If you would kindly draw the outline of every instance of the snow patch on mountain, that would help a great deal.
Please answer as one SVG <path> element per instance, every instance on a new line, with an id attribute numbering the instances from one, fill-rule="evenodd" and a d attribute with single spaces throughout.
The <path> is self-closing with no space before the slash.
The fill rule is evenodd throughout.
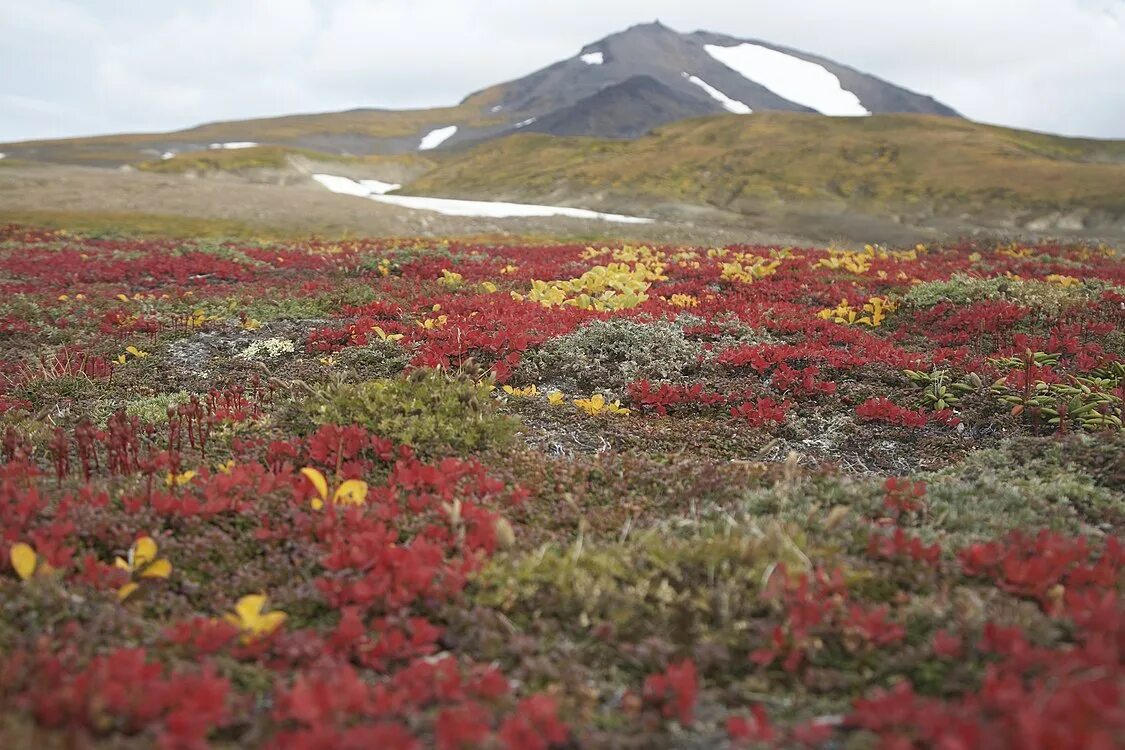
<path id="1" fill-rule="evenodd" d="M 513 127 L 519 129 L 517 128 L 522 128 L 535 122 L 539 118 L 535 117 L 531 117 L 515 124 Z"/>
<path id="2" fill-rule="evenodd" d="M 738 114 L 751 114 L 752 110 L 749 106 L 742 102 L 733 99 L 696 76 L 690 75 L 685 72 L 682 75 L 690 82 L 702 89 L 729 111 Z"/>
<path id="3" fill-rule="evenodd" d="M 808 107 L 826 115 L 843 116 L 862 116 L 871 114 L 862 104 L 855 94 L 843 88 L 838 77 L 820 65 L 756 44 L 745 43 L 732 47 L 705 45 L 704 50 L 716 60 L 788 101 Z"/>
<path id="4" fill-rule="evenodd" d="M 313 174 L 313 180 L 335 193 L 368 198 L 379 202 L 411 209 L 431 211 L 451 216 L 497 218 L 560 216 L 637 224 L 652 223 L 653 219 L 601 212 L 578 208 L 492 201 L 481 201 L 381 194 L 365 183 L 380 182 L 368 180 L 357 181 L 344 177 L 326 174 Z"/>
<path id="5" fill-rule="evenodd" d="M 599 51 L 580 55 L 580 60 L 588 65 L 602 65 L 604 62 L 604 54 Z"/>
<path id="6" fill-rule="evenodd" d="M 236 142 L 214 143 L 209 144 L 209 149 L 218 150 L 229 150 L 251 148 L 260 145 L 256 142 L 242 141 L 244 142 Z"/>
<path id="7" fill-rule="evenodd" d="M 426 134 L 419 143 L 418 150 L 430 150 L 435 148 L 440 145 L 454 135 L 458 131 L 458 126 L 454 125 L 444 127 L 435 129 Z"/>
<path id="8" fill-rule="evenodd" d="M 358 180 L 360 184 L 369 189 L 371 193 L 377 194 L 381 195 L 401 188 L 401 184 L 391 183 L 373 179 Z"/>

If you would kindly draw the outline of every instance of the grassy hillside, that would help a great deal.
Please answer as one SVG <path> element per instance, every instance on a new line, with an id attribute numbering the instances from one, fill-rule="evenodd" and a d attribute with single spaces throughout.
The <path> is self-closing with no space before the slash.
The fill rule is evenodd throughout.
<path id="1" fill-rule="evenodd" d="M 461 126 L 488 126 L 502 121 L 483 115 L 480 107 L 462 104 L 455 107 L 409 110 L 360 109 L 343 112 L 311 114 L 211 123 L 179 131 L 160 133 L 133 133 L 0 144 L 0 151 L 36 161 L 99 165 L 135 164 L 151 159 L 170 144 L 195 144 L 201 147 L 213 142 L 252 141 L 265 144 L 292 145 L 311 139 L 331 143 L 337 138 L 341 144 L 340 151 L 349 151 L 348 142 L 375 139 L 412 138 L 428 129 L 453 124 Z"/>
<path id="2" fill-rule="evenodd" d="M 977 124 L 949 118 L 908 115 L 884 115 L 865 118 L 829 118 L 812 115 L 772 113 L 747 117 L 725 116 L 686 121 L 665 126 L 633 142 L 521 134 L 485 144 L 446 162 L 406 187 L 404 192 L 456 195 L 537 198 L 605 194 L 653 200 L 709 204 L 733 210 L 768 201 L 840 200 L 871 206 L 939 203 L 957 205 L 1046 208 L 1083 207 L 1118 214 L 1125 211 L 1125 142 L 1064 138 Z"/>
<path id="3" fill-rule="evenodd" d="M 137 167 L 143 171 L 166 174 L 181 174 L 190 172 L 239 171 L 262 169 L 282 170 L 291 167 L 294 160 L 303 160 L 323 165 L 323 171 L 332 172 L 342 166 L 355 168 L 382 167 L 413 174 L 422 174 L 436 165 L 433 159 L 417 154 L 354 156 L 343 156 L 306 149 L 277 146 L 259 146 L 257 147 L 231 150 L 215 149 L 183 153 L 168 159 L 156 159 L 140 163 Z"/>

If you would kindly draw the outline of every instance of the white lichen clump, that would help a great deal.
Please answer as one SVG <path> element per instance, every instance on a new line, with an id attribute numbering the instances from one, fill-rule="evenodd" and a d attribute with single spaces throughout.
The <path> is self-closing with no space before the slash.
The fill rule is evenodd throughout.
<path id="1" fill-rule="evenodd" d="M 271 338 L 251 343 L 245 350 L 236 355 L 237 358 L 250 360 L 259 359 L 275 358 L 282 355 L 295 352 L 295 346 L 293 341 L 281 338 Z"/>

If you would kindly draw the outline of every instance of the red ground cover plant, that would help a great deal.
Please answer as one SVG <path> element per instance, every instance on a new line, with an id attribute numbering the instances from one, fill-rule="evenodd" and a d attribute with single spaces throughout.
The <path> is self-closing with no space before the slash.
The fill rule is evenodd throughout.
<path id="1" fill-rule="evenodd" d="M 8 226 L 0 232 L 0 747 L 504 748 L 657 747 L 1111 748 L 1125 745 L 1125 507 L 1121 418 L 1125 384 L 1125 265 L 1110 247 L 971 243 L 911 248 L 657 247 L 375 240 L 210 243 L 168 239 L 100 238 Z M 606 339 L 601 322 L 625 319 L 621 339 Z"/>

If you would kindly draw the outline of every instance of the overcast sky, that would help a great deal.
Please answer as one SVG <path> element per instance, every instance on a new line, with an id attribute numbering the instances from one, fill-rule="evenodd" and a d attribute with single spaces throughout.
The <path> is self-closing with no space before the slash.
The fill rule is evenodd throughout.
<path id="1" fill-rule="evenodd" d="M 177 129 L 212 120 L 366 107 L 419 107 L 452 104 L 471 92 L 576 54 L 581 46 L 633 24 L 658 19 L 679 31 L 707 30 L 760 39 L 819 54 L 937 98 L 976 120 L 1065 134 L 1125 138 L 1125 0 L 689 0 L 569 0 L 557 3 L 509 0 L 0 0 L 0 140 L 117 132 Z"/>

